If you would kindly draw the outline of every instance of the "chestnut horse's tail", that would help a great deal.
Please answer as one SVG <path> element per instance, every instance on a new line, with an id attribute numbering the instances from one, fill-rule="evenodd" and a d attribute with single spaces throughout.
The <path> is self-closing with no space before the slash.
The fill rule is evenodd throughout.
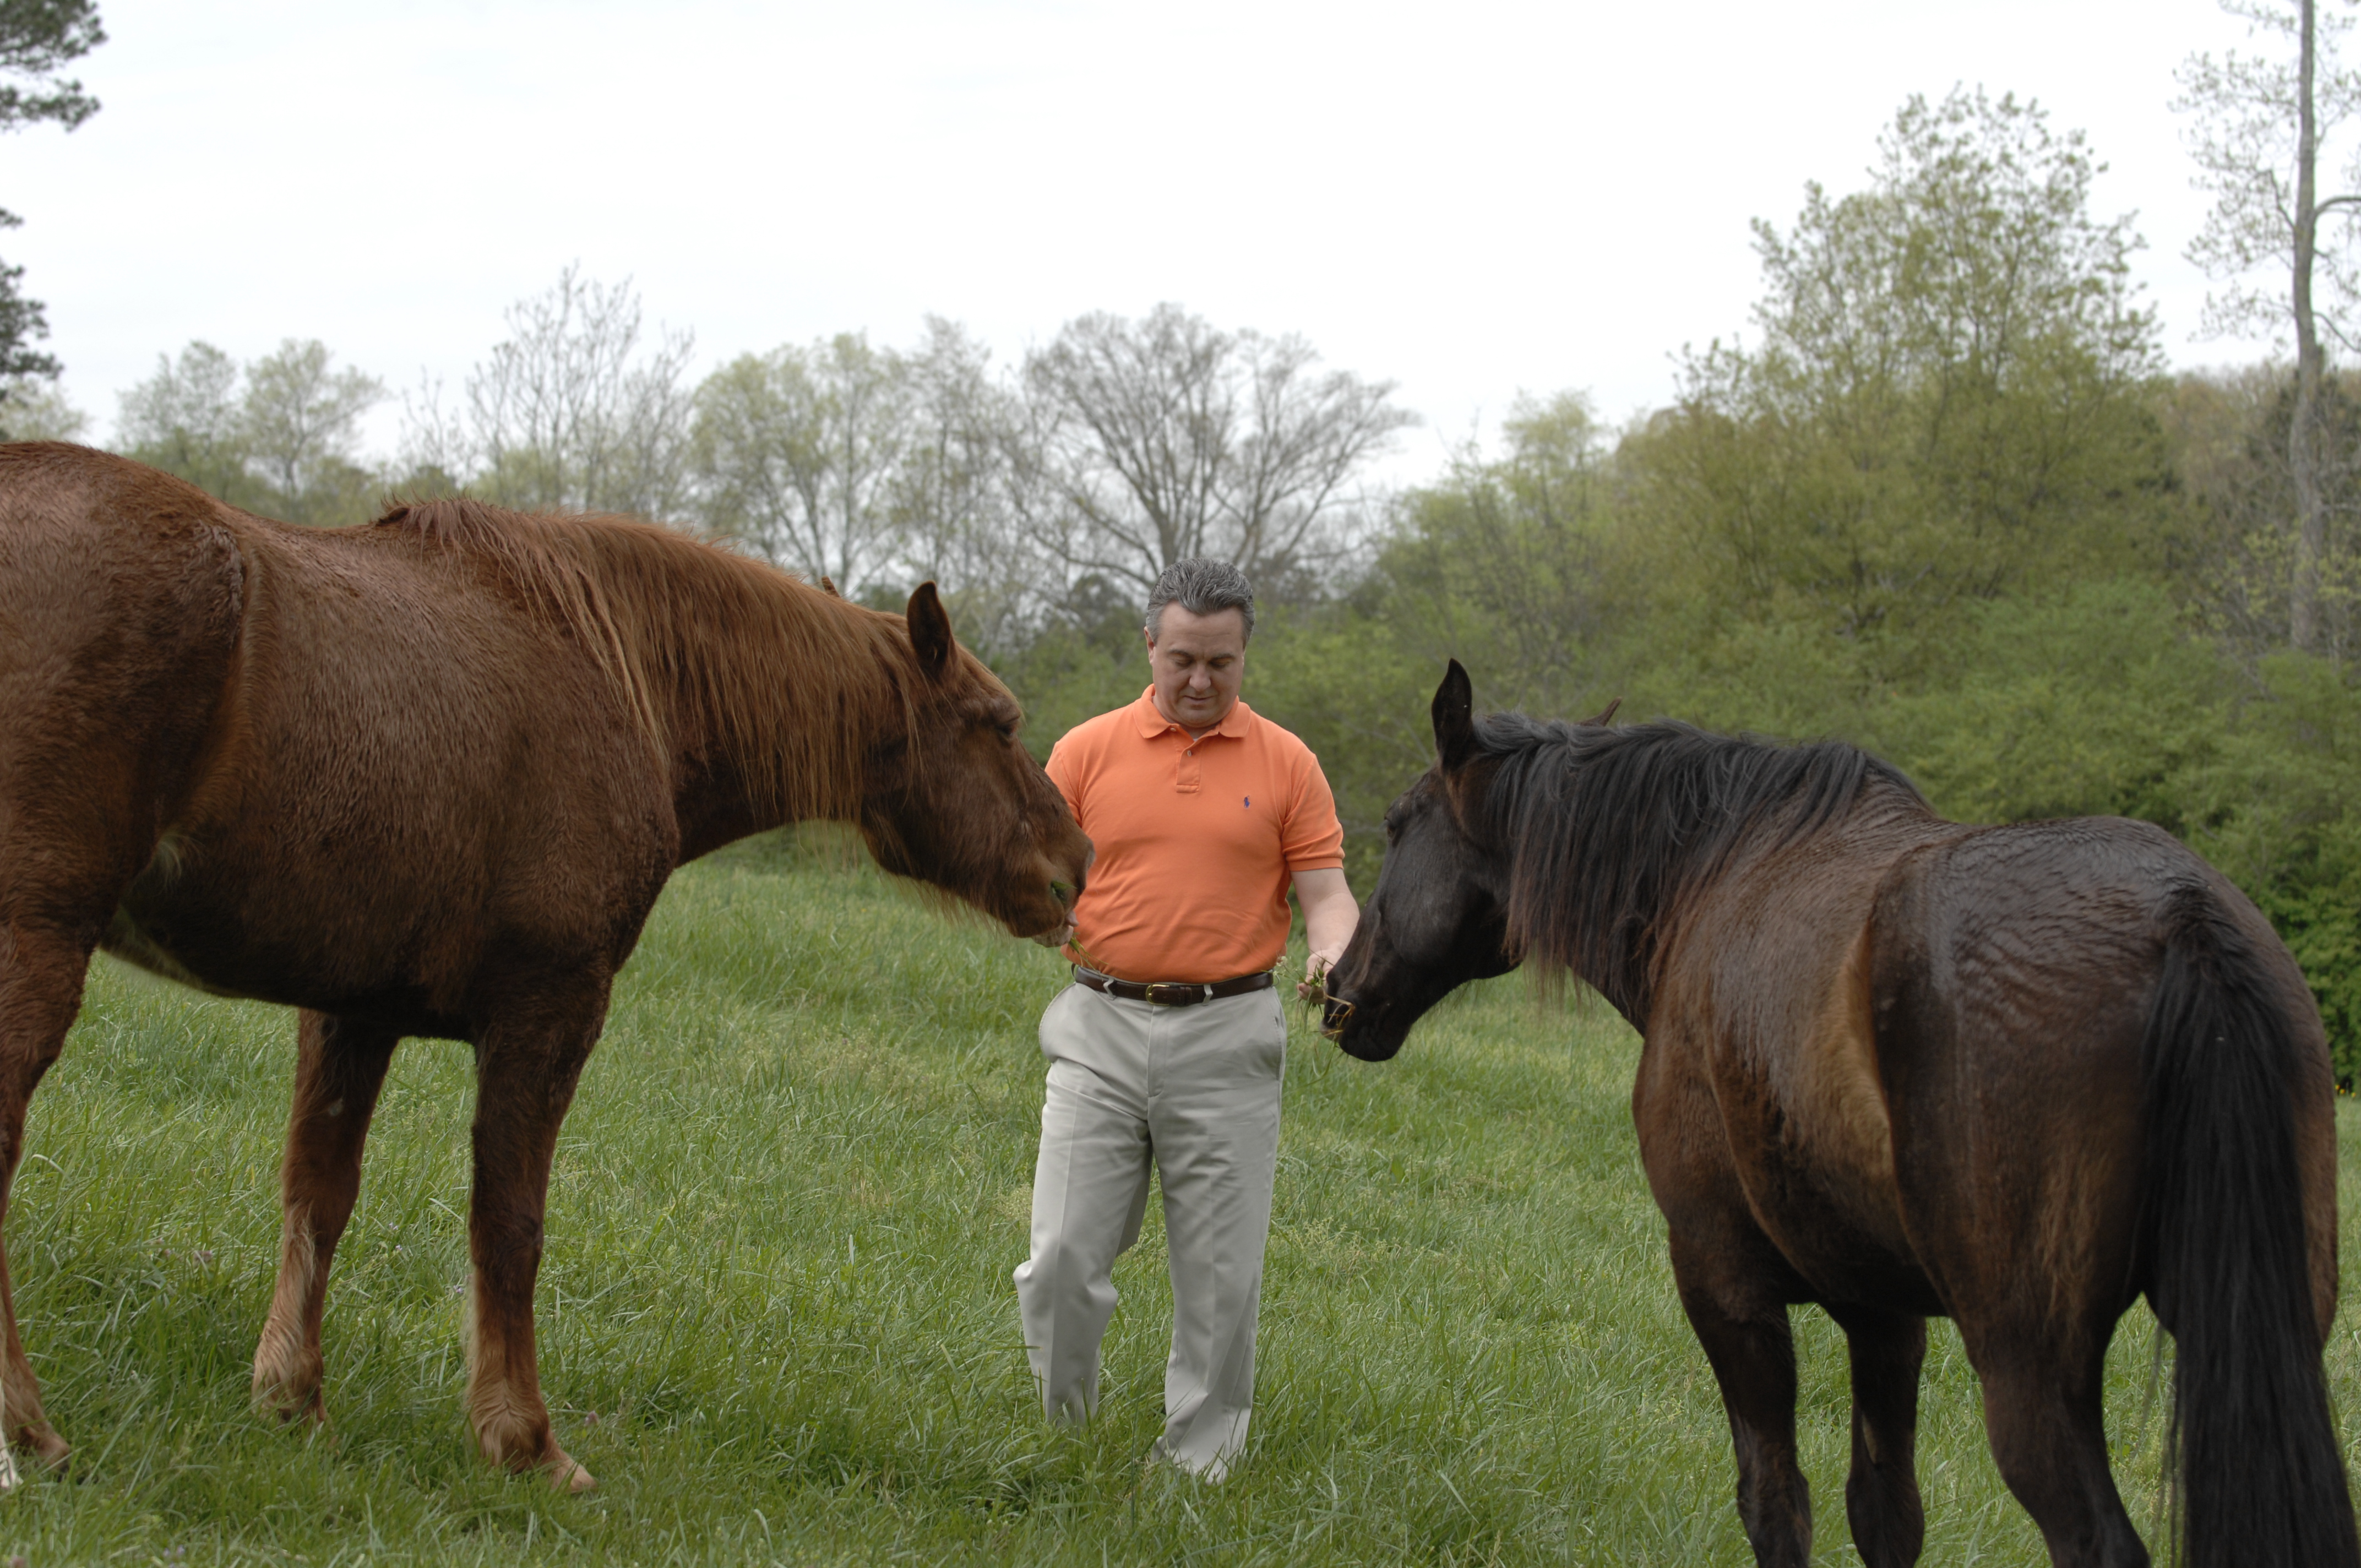
<path id="1" fill-rule="evenodd" d="M 2214 893 L 2196 885 L 2175 896 L 2166 920 L 2164 963 L 2143 1040 L 2147 1148 L 2144 1184 L 2151 1303 L 2177 1343 L 2166 1462 L 2191 1568 L 2349 1568 L 2361 1561 L 2347 1482 L 2325 1387 L 2297 1137 L 2299 1103 L 2334 1091 L 2291 1025 L 2281 978 Z"/>

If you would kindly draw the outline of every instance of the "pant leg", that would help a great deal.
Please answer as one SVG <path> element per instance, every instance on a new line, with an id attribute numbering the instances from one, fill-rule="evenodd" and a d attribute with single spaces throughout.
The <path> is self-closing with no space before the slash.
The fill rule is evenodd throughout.
<path id="1" fill-rule="evenodd" d="M 1166 1380 L 1167 1425 L 1159 1455 L 1208 1480 L 1220 1481 L 1245 1442 L 1252 1403 L 1255 1343 L 1263 1264 L 1271 1211 L 1286 1037 L 1284 1008 L 1272 990 L 1170 1012 L 1159 1039 L 1148 1127 L 1162 1186 L 1174 1305 L 1174 1332 Z"/>
<path id="2" fill-rule="evenodd" d="M 1151 1167 L 1144 1091 L 1147 1043 L 1145 1031 L 1099 1003 L 1105 1000 L 1080 987 L 1070 987 L 1046 1010 L 1040 1029 L 1044 1053 L 1050 1058 L 1033 1192 L 1030 1255 L 1014 1273 L 1028 1358 L 1041 1389 L 1045 1413 L 1052 1420 L 1082 1420 L 1094 1410 L 1098 1390 L 1101 1341 L 1118 1298 L 1110 1277 L 1115 1258 L 1136 1242 L 1142 1222 Z"/>

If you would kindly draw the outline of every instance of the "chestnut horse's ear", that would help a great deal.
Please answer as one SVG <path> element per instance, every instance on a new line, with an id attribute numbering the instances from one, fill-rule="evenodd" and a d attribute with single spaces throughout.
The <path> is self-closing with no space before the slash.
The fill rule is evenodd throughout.
<path id="1" fill-rule="evenodd" d="M 1449 662 L 1448 669 L 1433 700 L 1432 712 L 1438 759 L 1445 773 L 1454 771 L 1473 756 L 1477 749 L 1472 713 L 1472 682 L 1455 657 Z"/>
<path id="2" fill-rule="evenodd" d="M 1620 696 L 1609 701 L 1604 708 L 1595 716 L 1580 722 L 1586 727 L 1602 727 L 1608 725 L 1620 707 L 1621 699 Z"/>
<path id="3" fill-rule="evenodd" d="M 819 580 L 819 586 L 826 594 L 833 598 L 841 598 L 840 591 L 830 576 L 823 574 Z"/>
<path id="4" fill-rule="evenodd" d="M 955 643 L 947 613 L 937 592 L 936 585 L 930 580 L 920 584 L 912 593 L 905 611 L 911 641 L 921 669 L 930 675 L 940 676 L 948 671 Z"/>

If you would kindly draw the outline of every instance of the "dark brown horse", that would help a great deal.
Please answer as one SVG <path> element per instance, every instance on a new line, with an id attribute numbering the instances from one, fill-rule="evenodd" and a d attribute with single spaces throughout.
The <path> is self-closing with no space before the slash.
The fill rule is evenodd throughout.
<path id="1" fill-rule="evenodd" d="M 1005 688 L 956 643 L 932 584 L 916 591 L 903 618 L 857 608 L 780 572 L 654 526 L 616 518 L 514 515 L 465 501 L 402 508 L 367 528 L 313 532 L 249 517 L 150 468 L 76 446 L 0 446 L 0 1182 L 17 1166 L 27 1102 L 74 1019 L 93 947 L 206 990 L 299 1006 L 299 1066 L 283 1173 L 283 1258 L 253 1371 L 256 1398 L 291 1417 L 321 1413 L 320 1318 L 330 1262 L 357 1196 L 363 1142 L 393 1047 L 408 1035 L 468 1040 L 478 1062 L 469 1238 L 473 1277 L 468 1413 L 486 1457 L 578 1489 L 590 1480 L 555 1442 L 537 1382 L 533 1304 L 553 1145 L 622 965 L 666 877 L 683 861 L 753 831 L 807 817 L 854 823 L 887 871 L 932 883 L 1030 938 L 1062 932 L 1090 851 L 1055 789 L 1016 740 L 1020 714 Z M 51 1460 L 63 1456 L 20 1344 L 0 1259 L 6 1431 Z"/>
<path id="2" fill-rule="evenodd" d="M 1644 1036 L 1632 1111 L 1684 1307 L 1718 1376 L 1737 1450 L 1739 1511 L 1761 1563 L 1806 1564 L 1812 1533 L 1808 1490 L 1796 1463 L 1791 1304 L 1820 1303 L 1848 1333 L 1854 1401 L 1847 1505 L 1856 1547 L 1872 1568 L 1914 1563 L 1924 1540 L 1913 1453 L 1926 1316 L 1953 1317 L 1982 1385 L 1991 1451 L 2059 1565 L 2147 1563 L 2111 1476 L 2102 1420 L 2103 1361 L 2117 1319 L 2143 1292 L 2177 1343 L 2170 1456 L 2189 1561 L 2202 1568 L 2354 1565 L 2356 1530 L 2321 1366 L 2336 1294 L 2334 1087 L 2321 1020 L 2298 969 L 2260 914 L 2205 862 L 2155 827 L 2103 818 L 1976 828 L 1940 820 L 1900 773 L 1849 746 L 1779 747 L 1664 723 L 1626 728 L 1473 718 L 1468 678 L 1455 662 L 1433 703 L 1438 762 L 1390 808 L 1382 876 L 1332 981 L 1327 1025 L 1355 1057 L 1389 1058 L 1419 1015 L 1458 983 L 1534 959 L 1597 987 Z"/>

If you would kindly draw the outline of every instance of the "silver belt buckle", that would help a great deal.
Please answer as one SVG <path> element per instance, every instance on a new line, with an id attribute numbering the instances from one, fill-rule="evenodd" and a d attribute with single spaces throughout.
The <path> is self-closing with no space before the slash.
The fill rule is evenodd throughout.
<path id="1" fill-rule="evenodd" d="M 1210 987 L 1197 982 L 1150 982 L 1146 987 L 1146 1000 L 1154 1005 L 1175 1006 L 1193 1004 L 1207 1000 Z"/>

